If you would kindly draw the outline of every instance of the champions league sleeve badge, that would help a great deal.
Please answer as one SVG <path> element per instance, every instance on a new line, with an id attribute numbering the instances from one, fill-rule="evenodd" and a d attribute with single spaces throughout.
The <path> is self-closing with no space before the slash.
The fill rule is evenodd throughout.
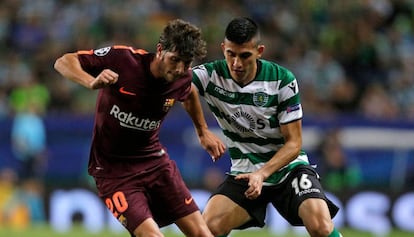
<path id="1" fill-rule="evenodd" d="M 97 56 L 104 56 L 110 51 L 111 47 L 106 47 L 102 48 L 94 50 L 94 54 Z"/>

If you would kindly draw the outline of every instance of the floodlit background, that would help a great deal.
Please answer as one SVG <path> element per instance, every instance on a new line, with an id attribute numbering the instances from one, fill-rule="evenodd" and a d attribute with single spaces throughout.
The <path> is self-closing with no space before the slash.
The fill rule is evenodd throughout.
<path id="1" fill-rule="evenodd" d="M 342 209 L 334 221 L 339 228 L 361 231 L 370 236 L 398 236 L 402 233 L 414 234 L 414 123 L 414 2 L 409 0 L 309 0 L 305 1 L 271 0 L 127 0 L 121 1 L 99 0 L 1 0 L 0 5 L 0 232 L 5 230 L 16 231 L 45 226 L 55 232 L 66 233 L 72 231 L 74 223 L 80 223 L 88 233 L 97 233 L 105 229 L 110 233 L 124 233 L 122 228 L 109 214 L 97 198 L 92 180 L 86 172 L 93 120 L 96 91 L 90 91 L 61 77 L 52 67 L 55 59 L 65 53 L 83 49 L 95 49 L 121 43 L 153 52 L 164 23 L 178 17 L 200 26 L 208 45 L 208 57 L 194 64 L 222 58 L 220 47 L 225 25 L 235 16 L 250 16 L 260 24 L 265 51 L 263 58 L 274 61 L 290 69 L 298 79 L 305 116 L 303 120 L 304 147 L 321 175 L 323 184 L 330 196 Z M 178 104 L 172 110 L 162 128 L 162 141 L 180 168 L 183 176 L 202 209 L 210 192 L 222 179 L 229 166 L 228 156 L 213 164 L 207 154 L 199 145 L 189 117 Z M 265 231 L 273 236 L 304 235 L 303 229 L 293 229 L 273 210 L 269 210 Z M 212 116 L 206 108 L 206 116 L 212 129 L 221 134 Z M 402 231 L 396 235 L 393 230 Z"/>

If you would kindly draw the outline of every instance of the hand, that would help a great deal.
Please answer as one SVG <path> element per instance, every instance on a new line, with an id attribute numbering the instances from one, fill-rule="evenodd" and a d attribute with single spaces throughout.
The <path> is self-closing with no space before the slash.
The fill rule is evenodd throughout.
<path id="1" fill-rule="evenodd" d="M 116 83 L 118 79 L 119 75 L 111 70 L 109 69 L 104 69 L 91 83 L 91 88 L 93 89 L 97 89 L 105 87 Z"/>
<path id="2" fill-rule="evenodd" d="M 248 188 L 244 193 L 246 197 L 247 198 L 252 200 L 257 198 L 261 193 L 261 192 L 263 185 L 264 177 L 260 173 L 256 171 L 257 172 L 236 175 L 235 179 L 238 180 L 243 179 L 248 181 Z"/>
<path id="3" fill-rule="evenodd" d="M 224 144 L 219 137 L 214 134 L 214 133 L 207 129 L 203 130 L 203 135 L 199 135 L 199 139 L 200 143 L 204 149 L 208 152 L 214 162 L 218 160 L 224 153 L 226 148 Z"/>

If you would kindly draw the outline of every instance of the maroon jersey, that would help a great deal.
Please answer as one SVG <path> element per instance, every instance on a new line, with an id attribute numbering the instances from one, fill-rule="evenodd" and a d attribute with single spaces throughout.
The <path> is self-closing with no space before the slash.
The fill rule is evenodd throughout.
<path id="1" fill-rule="evenodd" d="M 189 94 L 191 86 L 191 71 L 186 76 L 170 83 L 152 76 L 150 69 L 150 63 L 155 55 L 144 50 L 125 46 L 114 46 L 96 50 L 84 51 L 78 51 L 79 60 L 83 69 L 95 77 L 104 69 L 110 69 L 119 75 L 117 83 L 108 87 L 100 89 L 97 100 L 92 142 L 88 171 L 92 176 L 109 177 L 117 177 L 139 172 L 153 166 L 156 159 L 166 155 L 165 150 L 159 140 L 159 132 L 161 124 L 170 109 L 176 101 L 183 101 Z M 143 165 L 132 165 L 138 162 Z"/>

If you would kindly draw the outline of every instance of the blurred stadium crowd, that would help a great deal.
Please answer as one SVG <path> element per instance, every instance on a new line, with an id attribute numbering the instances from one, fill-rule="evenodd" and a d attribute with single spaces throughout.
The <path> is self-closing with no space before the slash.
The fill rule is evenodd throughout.
<path id="1" fill-rule="evenodd" d="M 414 2 L 407 0 L 310 0 L 306 1 L 294 0 L 275 1 L 271 0 L 213 0 L 209 1 L 193 0 L 126 0 L 122 1 L 106 0 L 1 0 L 0 5 L 0 118 L 8 116 L 28 106 L 35 107 L 42 113 L 74 113 L 87 114 L 93 112 L 95 94 L 61 78 L 53 69 L 54 60 L 64 52 L 102 47 L 114 44 L 125 44 L 150 50 L 155 49 L 156 38 L 166 20 L 179 17 L 199 25 L 202 29 L 208 44 L 209 53 L 206 60 L 222 58 L 219 46 L 223 36 L 224 26 L 232 17 L 240 15 L 251 16 L 261 24 L 263 41 L 266 46 L 264 58 L 276 61 L 294 72 L 302 88 L 302 99 L 306 115 L 328 116 L 346 114 L 367 116 L 376 119 L 414 119 Z"/>

